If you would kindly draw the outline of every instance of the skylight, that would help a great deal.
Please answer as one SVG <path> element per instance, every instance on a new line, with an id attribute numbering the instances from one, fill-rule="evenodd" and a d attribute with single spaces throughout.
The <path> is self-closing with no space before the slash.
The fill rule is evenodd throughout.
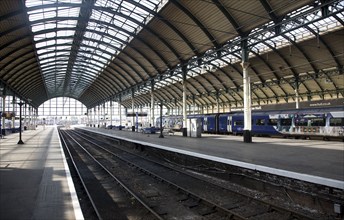
<path id="1" fill-rule="evenodd" d="M 64 96 L 73 95 L 73 97 L 78 98 L 104 70 L 107 66 L 126 46 L 139 32 L 142 28 L 153 16 L 151 12 L 158 12 L 167 2 L 167 0 L 136 0 L 131 3 L 127 1 L 111 0 L 96 0 L 91 9 L 90 18 L 81 17 L 80 12 L 82 4 L 82 0 L 26 0 L 26 5 L 37 51 L 37 55 L 41 66 L 42 76 L 46 83 L 47 91 L 50 96 Z M 88 19 L 86 27 L 78 27 L 78 21 Z M 53 78 L 50 77 L 55 74 L 54 83 L 47 82 Z M 50 71 L 55 68 L 54 74 Z M 76 51 L 70 51 L 76 47 Z M 78 39 L 74 38 L 78 35 Z"/>

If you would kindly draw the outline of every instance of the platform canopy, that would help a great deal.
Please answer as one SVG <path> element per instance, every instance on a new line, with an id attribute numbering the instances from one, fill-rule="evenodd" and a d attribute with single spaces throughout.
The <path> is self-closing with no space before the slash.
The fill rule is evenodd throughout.
<path id="1" fill-rule="evenodd" d="M 344 50 L 344 0 L 291 0 L 287 1 L 273 0 L 230 1 L 226 0 L 27 0 L 0 0 L 0 93 L 5 94 L 12 93 L 25 100 L 31 100 L 31 104 L 37 107 L 48 99 L 62 96 L 77 99 L 90 108 L 110 100 L 121 100 L 124 106 L 131 106 L 131 97 L 134 92 L 136 104 L 144 105 L 150 102 L 150 94 L 153 83 L 156 101 L 163 100 L 166 105 L 178 105 L 182 98 L 182 73 L 187 73 L 187 102 L 199 105 L 211 105 L 217 102 L 232 105 L 242 105 L 243 100 L 241 56 L 242 42 L 247 41 L 246 47 L 249 51 L 249 74 L 251 78 L 252 101 L 257 103 L 284 102 L 293 101 L 297 88 L 301 99 L 325 99 L 344 98 L 343 58 Z"/>

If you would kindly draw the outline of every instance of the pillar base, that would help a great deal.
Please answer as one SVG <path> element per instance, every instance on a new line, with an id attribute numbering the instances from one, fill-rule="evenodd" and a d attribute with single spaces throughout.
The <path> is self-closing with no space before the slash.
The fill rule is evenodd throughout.
<path id="1" fill-rule="evenodd" d="M 183 137 L 187 137 L 187 128 L 182 128 L 182 131 Z"/>
<path id="2" fill-rule="evenodd" d="M 244 130 L 243 133 L 244 142 L 247 143 L 252 143 L 252 135 L 250 130 Z"/>
<path id="3" fill-rule="evenodd" d="M 17 144 L 23 144 L 25 143 L 21 140 L 19 140 Z"/>

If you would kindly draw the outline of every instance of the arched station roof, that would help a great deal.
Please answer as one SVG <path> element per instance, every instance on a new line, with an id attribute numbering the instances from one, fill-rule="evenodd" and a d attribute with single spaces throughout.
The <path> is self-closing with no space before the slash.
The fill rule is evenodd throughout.
<path id="1" fill-rule="evenodd" d="M 167 106 L 181 102 L 182 87 L 181 82 L 183 72 L 187 74 L 188 102 L 203 105 L 212 105 L 218 100 L 222 103 L 240 105 L 243 99 L 242 84 L 241 49 L 245 40 L 249 54 L 249 73 L 251 78 L 252 98 L 256 103 L 293 99 L 296 86 L 302 98 L 320 98 L 343 97 L 344 89 L 343 66 L 344 0 L 316 0 L 290 1 L 268 0 L 239 1 L 209 0 L 190 1 L 186 0 L 53 0 L 1 0 L 0 5 L 0 73 L 1 85 L 25 100 L 32 100 L 32 105 L 37 106 L 49 99 L 62 96 L 75 98 L 90 108 L 109 100 L 120 100 L 125 107 L 131 107 L 131 94 L 135 93 L 135 102 L 144 105 L 150 102 L 150 91 L 153 84 L 157 100 L 164 100 Z"/>

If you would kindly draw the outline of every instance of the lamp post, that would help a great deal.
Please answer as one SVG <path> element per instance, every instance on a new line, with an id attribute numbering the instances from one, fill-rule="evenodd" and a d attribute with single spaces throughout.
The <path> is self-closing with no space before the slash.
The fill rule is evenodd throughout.
<path id="1" fill-rule="evenodd" d="M 19 135 L 19 140 L 17 144 L 24 144 L 24 142 L 22 140 L 22 105 L 24 105 L 24 103 L 22 102 L 18 102 L 20 103 L 16 103 L 20 106 L 20 116 L 19 121 L 20 119 Z"/>

